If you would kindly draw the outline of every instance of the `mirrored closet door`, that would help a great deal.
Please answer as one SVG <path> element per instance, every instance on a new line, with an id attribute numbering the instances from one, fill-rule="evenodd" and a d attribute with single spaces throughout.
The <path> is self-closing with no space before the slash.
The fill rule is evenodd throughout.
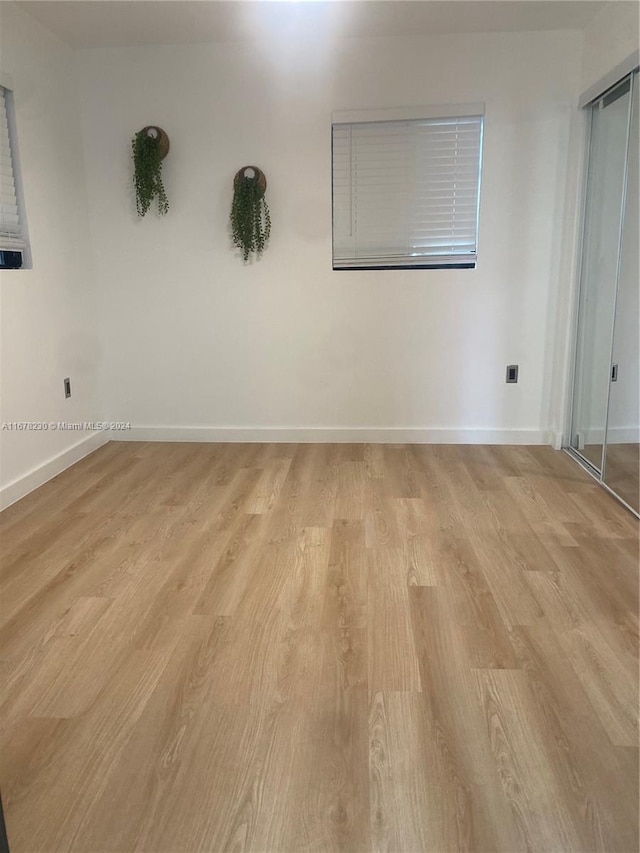
<path id="1" fill-rule="evenodd" d="M 639 151 L 640 89 L 636 73 L 632 89 L 628 164 L 615 311 L 612 356 L 612 369 L 610 387 L 604 465 L 604 482 L 632 508 L 639 511 L 640 431 L 640 286 L 639 239 L 640 229 L 639 216 L 640 198 Z"/>
<path id="2" fill-rule="evenodd" d="M 638 198 L 638 76 L 636 71 L 590 105 L 590 136 L 573 395 L 570 449 L 606 485 L 636 512 L 640 510 L 639 489 L 639 449 L 640 417 L 638 392 L 640 356 L 639 339 Z"/>

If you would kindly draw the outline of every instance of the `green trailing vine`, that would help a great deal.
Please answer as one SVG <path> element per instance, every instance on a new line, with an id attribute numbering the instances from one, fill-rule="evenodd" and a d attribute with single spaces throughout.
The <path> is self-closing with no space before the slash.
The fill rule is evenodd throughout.
<path id="1" fill-rule="evenodd" d="M 240 170 L 234 181 L 234 192 L 230 218 L 233 244 L 242 251 L 244 261 L 247 262 L 252 252 L 257 256 L 261 255 L 269 239 L 271 227 L 270 213 L 264 194 L 264 177 L 258 170 L 254 170 L 254 175 L 250 177 L 244 174 L 245 170 Z"/>
<path id="2" fill-rule="evenodd" d="M 136 133 L 132 141 L 132 156 L 134 163 L 134 182 L 136 197 L 136 204 L 138 215 L 143 218 L 148 211 L 155 196 L 156 197 L 158 213 L 162 215 L 166 214 L 170 206 L 162 180 L 162 163 L 163 155 L 160 138 L 149 135 L 145 129 Z"/>

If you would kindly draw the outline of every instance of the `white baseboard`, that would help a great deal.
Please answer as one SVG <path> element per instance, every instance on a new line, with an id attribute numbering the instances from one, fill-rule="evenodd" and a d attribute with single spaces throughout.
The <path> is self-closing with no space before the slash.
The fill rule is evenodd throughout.
<path id="1" fill-rule="evenodd" d="M 556 450 L 560 450 L 565 447 L 567 443 L 564 436 L 562 432 L 554 431 L 549 432 L 549 444 Z"/>
<path id="2" fill-rule="evenodd" d="M 610 427 L 607 431 L 607 440 L 614 444 L 640 443 L 640 429 L 637 427 Z M 583 433 L 584 444 L 602 444 L 605 439 L 605 430 L 601 428 L 586 429 Z"/>
<path id="3" fill-rule="evenodd" d="M 92 434 L 15 480 L 0 488 L 0 510 L 5 509 L 74 464 L 95 451 L 110 440 L 110 434 L 104 430 Z"/>
<path id="4" fill-rule="evenodd" d="M 110 432 L 110 439 L 117 441 L 200 442 L 259 443 L 384 443 L 403 444 L 407 443 L 446 444 L 548 445 L 554 443 L 554 436 L 550 431 L 527 429 L 502 430 L 490 429 L 471 429 L 347 427 L 299 427 L 199 427 L 177 426 L 136 426 L 128 430 Z"/>

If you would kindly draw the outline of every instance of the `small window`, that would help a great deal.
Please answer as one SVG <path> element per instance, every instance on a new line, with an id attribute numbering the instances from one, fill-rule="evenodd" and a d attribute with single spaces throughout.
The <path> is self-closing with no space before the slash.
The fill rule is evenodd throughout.
<path id="1" fill-rule="evenodd" d="M 377 111 L 357 113 L 334 113 L 332 140 L 333 190 L 333 269 L 475 268 L 476 262 L 484 106 L 475 105 L 463 115 L 450 114 L 461 108 L 421 108 L 419 117 L 411 116 L 416 110 Z"/>
<path id="2" fill-rule="evenodd" d="M 13 93 L 0 85 L 0 269 L 17 268 L 24 266 L 25 254 L 28 249 L 26 231 L 26 223 L 21 189 L 13 108 Z"/>

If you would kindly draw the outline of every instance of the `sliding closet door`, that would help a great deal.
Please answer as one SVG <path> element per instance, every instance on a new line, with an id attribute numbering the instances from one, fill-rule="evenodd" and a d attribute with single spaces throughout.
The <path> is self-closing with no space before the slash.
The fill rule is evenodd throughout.
<path id="1" fill-rule="evenodd" d="M 631 86 L 628 78 L 592 106 L 585 223 L 581 271 L 579 317 L 571 434 L 571 446 L 598 471 L 602 471 L 606 428 L 615 305 L 628 138 Z"/>
<path id="2" fill-rule="evenodd" d="M 640 279 L 638 237 L 640 232 L 639 213 L 639 159 L 640 145 L 638 127 L 640 116 L 640 96 L 637 73 L 633 77 L 632 116 L 629 138 L 629 153 L 614 330 L 612 365 L 604 474 L 605 483 L 636 511 L 640 511 L 639 481 L 640 469 L 640 403 L 639 399 L 640 381 Z"/>

